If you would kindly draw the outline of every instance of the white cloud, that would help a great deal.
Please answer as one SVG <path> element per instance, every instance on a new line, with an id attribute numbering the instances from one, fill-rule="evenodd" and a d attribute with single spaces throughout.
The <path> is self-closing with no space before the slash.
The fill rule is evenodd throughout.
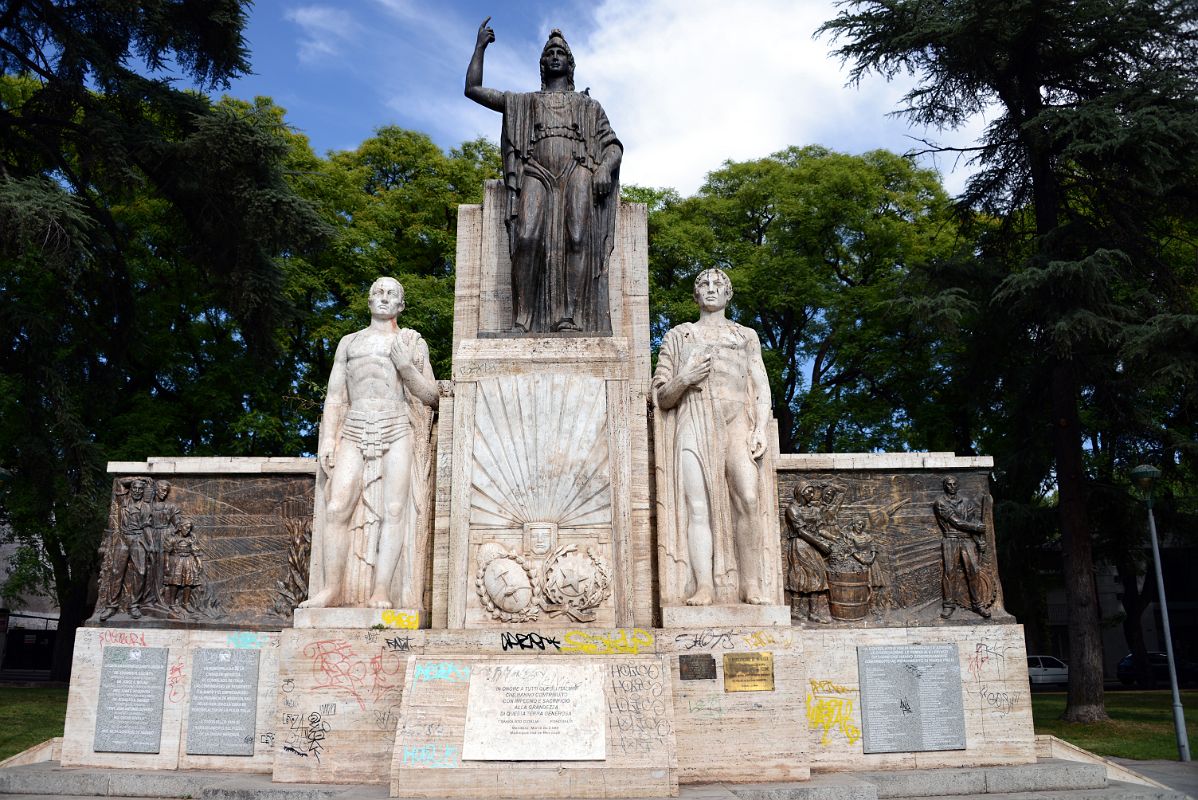
<path id="1" fill-rule="evenodd" d="M 726 161 L 759 158 L 792 145 L 820 144 L 844 152 L 859 153 L 880 147 L 902 153 L 922 146 L 913 136 L 968 147 L 983 129 L 979 118 L 957 132 L 912 130 L 904 119 L 889 116 L 912 83 L 868 77 L 857 87 L 845 86 L 847 72 L 832 54 L 833 41 L 813 38 L 814 30 L 837 13 L 833 0 L 757 0 L 732 4 L 724 0 L 599 0 L 596 4 L 560 3 L 551 13 L 492 19 L 498 40 L 486 50 L 485 84 L 501 90 L 529 91 L 538 88 L 537 59 L 549 28 L 561 27 L 576 57 L 578 89 L 590 87 L 626 147 L 622 181 L 654 186 L 671 186 L 688 195 L 698 189 L 707 173 Z M 438 141 L 452 145 L 476 136 L 499 137 L 499 116 L 464 99 L 460 89 L 479 21 L 461 7 L 408 0 L 373 0 L 389 25 L 371 26 L 377 52 L 402 54 L 403 58 L 374 71 L 384 103 L 399 123 L 429 132 Z M 950 192 L 959 193 L 971 169 L 951 155 L 921 162 L 940 169 Z"/>
<path id="2" fill-rule="evenodd" d="M 846 76 L 828 38 L 813 39 L 814 30 L 837 13 L 832 2 L 823 0 L 760 0 L 732 5 L 722 0 L 604 0 L 594 9 L 595 28 L 584 39 L 570 41 L 578 63 L 577 84 L 589 87 L 607 111 L 626 148 L 623 181 L 675 188 L 686 194 L 696 191 L 706 174 L 727 159 L 740 160 L 762 157 L 790 145 L 820 144 L 854 154 L 879 147 L 904 152 L 916 146 L 910 134 L 967 145 L 981 129 L 980 122 L 954 133 L 911 131 L 905 121 L 888 116 L 910 84 L 868 77 L 859 87 L 845 87 Z M 941 158 L 950 191 L 959 191 L 967 173 L 964 164 Z"/>
<path id="3" fill-rule="evenodd" d="M 308 63 L 339 55 L 346 44 L 351 42 L 359 35 L 360 28 L 348 11 L 330 6 L 309 5 L 297 7 L 285 12 L 285 18 L 299 26 L 302 32 L 299 42 L 298 57 L 301 62 Z"/>

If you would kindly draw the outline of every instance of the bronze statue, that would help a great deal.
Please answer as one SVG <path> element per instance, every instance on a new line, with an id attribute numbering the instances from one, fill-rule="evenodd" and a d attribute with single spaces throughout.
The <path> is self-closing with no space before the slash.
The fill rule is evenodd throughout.
<path id="1" fill-rule="evenodd" d="M 147 582 L 147 601 L 153 605 L 159 605 L 161 601 L 169 605 L 164 597 L 166 569 L 165 565 L 166 541 L 176 532 L 180 519 L 180 511 L 177 505 L 168 501 L 173 486 L 168 480 L 157 480 L 154 484 L 151 503 L 152 527 L 152 539 L 148 545 Z"/>
<path id="2" fill-rule="evenodd" d="M 560 30 L 551 31 L 540 58 L 541 86 L 540 92 L 504 92 L 482 86 L 484 50 L 496 38 L 487 18 L 479 27 L 474 52 L 466 73 L 465 96 L 503 115 L 501 145 L 505 184 L 510 198 L 506 218 L 512 267 L 513 323 L 517 332 L 581 331 L 606 333 L 611 330 L 608 296 L 607 262 L 613 247 L 622 146 L 612 130 L 602 106 L 586 93 L 574 91 L 574 58 Z"/>
<path id="3" fill-rule="evenodd" d="M 194 611 L 192 600 L 193 591 L 198 590 L 201 585 L 203 568 L 198 544 L 194 536 L 192 520 L 181 519 L 177 524 L 174 532 L 167 535 L 164 555 L 165 571 L 164 585 L 167 604 L 175 614 Z"/>
<path id="4" fill-rule="evenodd" d="M 785 588 L 792 593 L 792 615 L 815 622 L 830 623 L 828 601 L 827 567 L 823 553 L 827 550 L 819 536 L 821 509 L 817 502 L 822 494 L 816 484 L 796 484 L 793 490 L 794 500 L 786 507 L 785 518 L 789 529 L 786 562 Z"/>
<path id="5" fill-rule="evenodd" d="M 957 607 L 970 608 L 982 618 L 991 618 L 990 608 L 996 600 L 996 587 L 983 563 L 987 549 L 986 527 L 983 508 L 958 495 L 958 483 L 955 477 L 949 476 L 942 481 L 944 496 L 934 502 L 934 514 L 942 535 L 943 571 L 942 589 L 943 593 L 942 618 L 950 618 Z"/>
<path id="6" fill-rule="evenodd" d="M 121 481 L 126 495 L 122 500 L 119 511 L 118 531 L 114 538 L 106 608 L 99 616 L 99 621 L 105 621 L 118 611 L 122 595 L 128 593 L 128 615 L 134 619 L 139 619 L 142 615 L 140 608 L 147 598 L 147 568 L 150 558 L 149 549 L 153 532 L 153 519 L 151 505 L 145 498 L 147 480 L 139 477 Z"/>

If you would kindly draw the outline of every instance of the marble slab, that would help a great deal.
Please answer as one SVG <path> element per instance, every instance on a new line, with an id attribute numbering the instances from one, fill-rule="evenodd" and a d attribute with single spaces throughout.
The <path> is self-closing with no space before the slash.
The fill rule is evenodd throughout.
<path id="1" fill-rule="evenodd" d="M 409 662 L 391 767 L 391 795 L 408 797 L 507 798 L 543 798 L 660 797 L 677 795 L 678 785 L 670 670 L 662 656 L 552 656 L 534 660 L 526 655 L 517 659 L 445 654 L 436 656 L 413 656 Z M 470 741 L 466 728 L 473 674 L 506 666 L 552 665 L 559 676 L 598 674 L 602 701 L 601 714 L 606 744 L 602 759 L 490 761 L 465 759 L 462 744 Z M 557 744 L 551 752 L 563 752 Z"/>
<path id="2" fill-rule="evenodd" d="M 606 754 L 605 737 L 604 670 L 602 664 L 528 663 L 491 663 L 477 666 L 471 671 L 462 755 L 463 760 L 494 761 L 603 760 Z"/>
<path id="3" fill-rule="evenodd" d="M 420 628 L 421 616 L 417 609 L 338 608 L 297 608 L 294 613 L 294 629 L 384 629 L 412 630 Z"/>
<path id="4" fill-rule="evenodd" d="M 187 716 L 186 755 L 253 756 L 255 748 L 255 735 L 259 673 L 259 651 L 255 649 L 201 648 L 194 652 L 192 658 L 193 671 Z"/>
<path id="5" fill-rule="evenodd" d="M 178 768 L 181 721 L 186 698 L 185 662 L 189 632 L 184 630 L 91 628 L 81 627 L 76 632 L 71 682 L 69 690 L 61 758 L 63 767 L 109 767 L 149 770 Z M 158 657 L 144 655 L 146 650 L 167 650 L 167 662 L 164 683 L 158 684 L 156 674 L 153 684 L 157 686 L 157 697 L 152 699 L 147 691 L 145 703 L 161 709 L 161 722 L 156 726 L 151 721 L 147 726 L 162 733 L 156 752 L 116 752 L 96 749 L 96 729 L 105 713 L 101 704 L 111 702 L 101 697 L 105 660 L 111 658 L 106 652 L 114 647 L 143 650 L 142 659 Z"/>
<path id="6" fill-rule="evenodd" d="M 726 626 L 747 627 L 774 626 L 791 626 L 791 614 L 788 606 L 780 605 L 764 605 L 737 604 L 731 605 L 687 606 L 666 606 L 662 607 L 663 628 L 717 628 Z"/>
<path id="7" fill-rule="evenodd" d="M 858 647 L 859 680 L 861 691 L 863 750 L 867 753 L 963 750 L 966 746 L 965 722 L 957 646 L 952 643 L 915 645 Z"/>
<path id="8" fill-rule="evenodd" d="M 164 699 L 163 694 L 167 676 L 169 649 L 164 647 L 115 646 L 104 649 L 100 676 L 99 699 L 97 705 L 93 750 L 97 752 L 138 753 L 159 753 L 161 747 Z"/>

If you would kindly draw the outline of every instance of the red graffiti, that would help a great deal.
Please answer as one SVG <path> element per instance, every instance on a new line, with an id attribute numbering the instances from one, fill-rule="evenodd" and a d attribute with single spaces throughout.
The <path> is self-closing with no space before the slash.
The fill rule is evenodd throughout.
<path id="1" fill-rule="evenodd" d="M 343 691 L 353 698 L 364 712 L 366 706 L 359 692 L 363 688 L 367 673 L 367 664 L 355 654 L 349 642 L 342 639 L 317 640 L 304 648 L 304 655 L 311 659 L 312 673 L 317 682 L 315 688 L 329 688 Z"/>
<path id="2" fill-rule="evenodd" d="M 401 691 L 406 664 L 406 659 L 400 655 L 395 653 L 385 652 L 372 658 L 369 665 L 371 680 L 371 685 L 370 689 L 372 698 L 376 703 L 395 690 Z"/>
<path id="3" fill-rule="evenodd" d="M 182 657 L 170 666 L 167 680 L 169 688 L 168 700 L 172 703 L 177 703 L 182 699 L 184 674 Z"/>
<path id="4" fill-rule="evenodd" d="M 98 645 L 112 644 L 147 647 L 147 645 L 144 634 L 136 632 L 116 631 L 100 631 Z"/>

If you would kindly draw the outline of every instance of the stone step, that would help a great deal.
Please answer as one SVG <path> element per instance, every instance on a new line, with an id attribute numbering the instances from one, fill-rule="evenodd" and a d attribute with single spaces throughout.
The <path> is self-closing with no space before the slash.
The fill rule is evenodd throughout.
<path id="1" fill-rule="evenodd" d="M 1114 781 L 1104 788 L 1020 792 L 995 794 L 991 793 L 984 796 L 988 800 L 1189 800 L 1189 796 L 1179 791 L 1123 782 Z M 978 796 L 974 794 L 948 796 L 942 795 L 934 795 L 921 798 L 910 798 L 910 800 L 971 800 Z"/>
<path id="2" fill-rule="evenodd" d="M 1105 790 L 1107 786 L 1105 766 L 1055 759 L 1042 759 L 1032 764 L 1013 766 L 815 774 L 809 782 L 738 785 L 728 785 L 727 790 L 739 800 L 878 800 L 885 798 L 979 797 L 996 798 L 1020 792 L 1038 793 L 1083 790 Z M 705 796 L 695 800 L 710 800 Z"/>
<path id="3" fill-rule="evenodd" d="M 965 796 L 1103 788 L 1107 786 L 1106 770 L 1103 765 L 1056 759 L 1042 759 L 1032 764 L 1010 766 L 854 773 L 854 778 L 877 785 L 878 798 L 919 798 L 927 796 Z"/>
<path id="4" fill-rule="evenodd" d="M 1011 767 L 933 769 L 919 771 L 816 774 L 807 782 L 738 785 L 728 784 L 682 785 L 679 800 L 878 800 L 886 798 L 906 798 L 910 800 L 962 800 L 981 797 L 987 800 L 1186 800 L 1182 792 L 1140 785 L 1107 781 L 1103 766 L 1043 758 L 1038 763 Z M 189 771 L 141 771 L 106 769 L 64 769 L 55 762 L 40 763 L 0 769 L 0 800 L 18 800 L 51 796 L 69 798 L 193 798 L 197 800 L 386 800 L 387 786 L 346 786 L 273 783 L 268 775 Z"/>

